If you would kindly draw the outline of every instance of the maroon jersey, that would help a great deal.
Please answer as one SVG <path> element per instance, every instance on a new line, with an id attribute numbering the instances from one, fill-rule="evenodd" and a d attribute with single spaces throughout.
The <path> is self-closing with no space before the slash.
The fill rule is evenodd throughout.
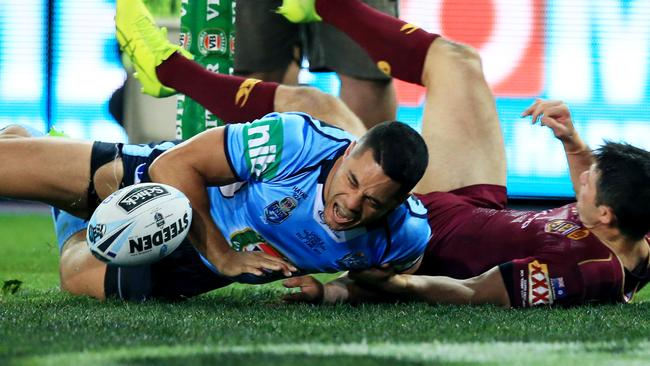
<path id="1" fill-rule="evenodd" d="M 450 192 L 436 192 L 418 196 L 428 209 L 428 217 L 432 232 L 432 236 L 417 274 L 447 276 L 457 278 L 469 278 L 481 274 L 495 266 L 499 266 L 513 307 L 522 307 L 557 304 L 570 305 L 592 302 L 627 302 L 648 280 L 647 265 L 643 266 L 640 273 L 626 275 L 626 271 L 617 256 L 581 223 L 574 204 L 544 211 L 526 211 L 505 209 L 506 197 L 505 187 L 490 185 L 474 185 Z"/>

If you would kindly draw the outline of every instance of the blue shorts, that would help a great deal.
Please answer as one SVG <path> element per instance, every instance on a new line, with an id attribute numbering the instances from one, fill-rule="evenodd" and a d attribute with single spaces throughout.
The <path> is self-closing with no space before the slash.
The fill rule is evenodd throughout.
<path id="1" fill-rule="evenodd" d="M 161 154 L 181 142 L 179 139 L 178 141 L 167 141 L 159 143 L 132 145 L 117 143 L 95 142 L 93 146 L 91 157 L 91 167 L 92 175 L 100 167 L 106 163 L 118 158 L 122 159 L 124 175 L 120 184 L 120 188 L 139 183 L 151 181 L 148 173 L 148 169 L 152 162 Z M 81 219 L 59 210 L 53 208 L 53 215 L 59 247 L 61 249 L 64 243 L 73 235 L 87 227 L 87 220 Z M 89 206 L 94 201 L 99 204 L 98 199 L 89 199 Z M 90 212 L 95 210 L 91 207 Z"/>

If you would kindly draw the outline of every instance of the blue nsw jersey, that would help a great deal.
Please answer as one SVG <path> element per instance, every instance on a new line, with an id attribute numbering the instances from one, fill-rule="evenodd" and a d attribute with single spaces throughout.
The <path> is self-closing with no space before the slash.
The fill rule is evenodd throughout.
<path id="1" fill-rule="evenodd" d="M 273 113 L 251 123 L 230 125 L 226 126 L 225 149 L 228 161 L 239 182 L 232 185 L 208 188 L 211 204 L 211 214 L 216 224 L 233 249 L 237 251 L 261 251 L 285 259 L 299 269 L 301 273 L 335 272 L 353 269 L 363 269 L 388 263 L 398 269 L 406 269 L 413 265 L 422 255 L 430 235 L 425 208 L 414 196 L 371 227 L 360 227 L 345 231 L 333 231 L 323 221 L 323 186 L 332 166 L 354 139 L 352 135 L 300 113 Z M 280 275 L 276 273 L 269 273 L 265 276 L 243 275 L 234 279 L 240 282 L 261 283 L 276 280 Z M 203 258 L 205 264 L 218 274 L 217 269 Z"/>

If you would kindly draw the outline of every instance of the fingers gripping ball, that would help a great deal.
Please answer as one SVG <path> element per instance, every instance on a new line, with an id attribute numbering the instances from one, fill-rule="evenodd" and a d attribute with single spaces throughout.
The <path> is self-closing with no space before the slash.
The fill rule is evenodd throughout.
<path id="1" fill-rule="evenodd" d="M 142 183 L 123 188 L 110 195 L 97 207 L 88 224 L 87 241 L 92 254 L 102 261 L 112 265 L 124 266 L 145 264 L 155 262 L 175 250 L 188 234 L 192 216 L 192 208 L 186 196 L 174 187 L 156 183 Z"/>

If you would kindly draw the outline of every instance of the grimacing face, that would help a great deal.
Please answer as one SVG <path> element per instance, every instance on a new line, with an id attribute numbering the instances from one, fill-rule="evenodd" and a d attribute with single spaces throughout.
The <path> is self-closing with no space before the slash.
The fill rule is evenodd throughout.
<path id="1" fill-rule="evenodd" d="M 328 226 L 337 231 L 346 230 L 371 223 L 379 219 L 390 210 L 396 207 L 403 202 L 407 196 L 399 193 L 400 184 L 394 181 L 385 174 L 382 168 L 374 159 L 372 155 L 372 150 L 368 149 L 360 153 L 354 150 L 357 144 L 353 143 L 349 146 L 344 155 L 336 163 L 329 176 L 324 189 L 325 206 L 323 218 Z"/>

